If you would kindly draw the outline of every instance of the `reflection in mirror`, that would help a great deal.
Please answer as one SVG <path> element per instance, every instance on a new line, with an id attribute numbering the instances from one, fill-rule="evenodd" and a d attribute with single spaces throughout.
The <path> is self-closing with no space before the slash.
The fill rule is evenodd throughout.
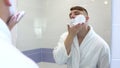
<path id="1" fill-rule="evenodd" d="M 18 3 L 18 8 L 19 10 L 23 10 L 27 13 L 26 14 L 23 19 L 22 19 L 18 25 L 17 30 L 17 40 L 16 47 L 20 49 L 22 51 L 30 50 L 34 49 L 43 48 L 53 48 L 56 46 L 61 34 L 67 30 L 67 25 L 70 21 L 69 16 L 70 11 L 69 10 L 72 6 L 76 6 L 77 5 L 82 6 L 86 8 L 88 12 L 90 17 L 89 20 L 89 24 L 91 24 L 96 32 L 97 33 L 110 45 L 111 45 L 111 0 L 75 0 L 77 1 L 71 0 L 51 0 L 53 1 L 47 0 L 24 0 L 26 1 L 19 0 Z M 46 68 L 50 67 L 55 68 L 66 68 L 66 65 L 58 65 L 58 64 L 42 62 L 43 63 L 39 63 L 40 67 L 41 68 Z"/>

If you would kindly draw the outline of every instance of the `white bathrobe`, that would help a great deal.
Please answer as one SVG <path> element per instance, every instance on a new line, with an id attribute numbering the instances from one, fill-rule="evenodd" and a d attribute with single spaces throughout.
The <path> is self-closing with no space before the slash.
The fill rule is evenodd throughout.
<path id="1" fill-rule="evenodd" d="M 64 33 L 61 37 L 58 43 L 58 46 L 54 48 L 53 52 L 54 58 L 56 62 L 56 63 L 60 64 L 64 64 L 67 63 L 67 68 L 109 68 L 110 64 L 110 50 L 109 46 L 100 36 L 96 34 L 91 26 L 90 25 L 90 29 L 88 33 L 85 37 L 80 45 L 80 47 L 78 42 L 77 35 L 74 39 L 72 45 L 71 50 L 69 55 L 67 55 L 67 53 L 64 43 L 65 38 L 66 38 L 68 33 Z"/>
<path id="2" fill-rule="evenodd" d="M 5 22 L 2 22 L 4 21 L 0 19 L 0 68 L 38 68 L 37 64 L 33 61 L 29 59 L 29 58 L 24 55 L 16 48 L 14 47 L 16 46 L 12 45 L 11 36 L 11 34 L 7 26 L 6 26 Z"/>

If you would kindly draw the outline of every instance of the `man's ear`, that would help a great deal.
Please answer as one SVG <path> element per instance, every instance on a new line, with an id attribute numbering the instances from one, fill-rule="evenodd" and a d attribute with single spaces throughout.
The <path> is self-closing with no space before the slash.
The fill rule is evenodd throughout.
<path id="1" fill-rule="evenodd" d="M 4 1 L 7 6 L 11 6 L 11 1 L 9 0 L 4 0 Z"/>
<path id="2" fill-rule="evenodd" d="M 89 16 L 88 17 L 87 15 L 86 20 L 89 20 Z"/>
<path id="3" fill-rule="evenodd" d="M 86 17 L 86 22 L 88 22 L 89 18 L 89 16 Z"/>

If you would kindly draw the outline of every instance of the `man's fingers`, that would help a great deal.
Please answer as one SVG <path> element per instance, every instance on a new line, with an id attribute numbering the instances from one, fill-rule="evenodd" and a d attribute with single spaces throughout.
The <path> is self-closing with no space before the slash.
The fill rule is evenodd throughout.
<path id="1" fill-rule="evenodd" d="M 25 14 L 25 13 L 26 12 L 22 11 L 18 13 L 17 16 L 17 22 L 19 22 Z"/>
<path id="2" fill-rule="evenodd" d="M 24 15 L 24 11 L 22 11 L 17 13 L 11 17 L 7 24 L 10 30 L 19 22 Z"/>
<path id="3" fill-rule="evenodd" d="M 70 25 L 68 24 L 67 26 L 69 30 L 70 26 Z"/>

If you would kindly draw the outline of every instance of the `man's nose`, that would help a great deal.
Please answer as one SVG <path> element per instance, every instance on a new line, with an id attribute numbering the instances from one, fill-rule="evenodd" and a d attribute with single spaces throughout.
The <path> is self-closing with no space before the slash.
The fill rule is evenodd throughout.
<path id="1" fill-rule="evenodd" d="M 74 19 L 75 17 L 75 15 L 71 15 L 71 18 Z"/>

